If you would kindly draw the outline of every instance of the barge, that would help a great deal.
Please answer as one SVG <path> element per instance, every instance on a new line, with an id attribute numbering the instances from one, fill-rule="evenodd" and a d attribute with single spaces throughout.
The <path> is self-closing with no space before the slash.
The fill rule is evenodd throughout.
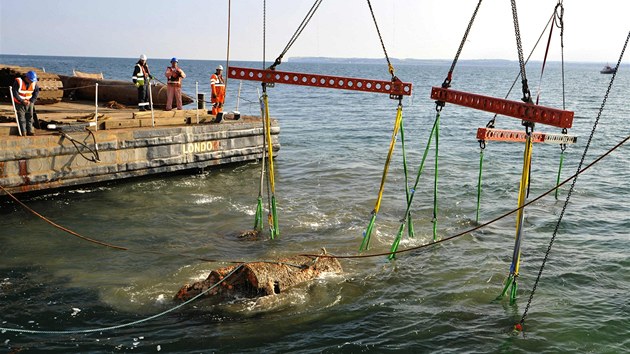
<path id="1" fill-rule="evenodd" d="M 201 109 L 167 111 L 141 112 L 129 108 L 116 109 L 100 104 L 96 113 L 94 103 L 64 102 L 50 105 L 35 106 L 40 129 L 36 129 L 35 136 L 19 136 L 12 105 L 0 103 L 0 185 L 10 193 L 18 193 L 47 190 L 185 170 L 202 170 L 210 167 L 239 162 L 254 161 L 261 158 L 264 151 L 264 131 L 261 117 L 225 114 L 221 120 Z M 279 127 L 276 120 L 271 120 L 271 131 L 273 150 L 279 150 Z"/>

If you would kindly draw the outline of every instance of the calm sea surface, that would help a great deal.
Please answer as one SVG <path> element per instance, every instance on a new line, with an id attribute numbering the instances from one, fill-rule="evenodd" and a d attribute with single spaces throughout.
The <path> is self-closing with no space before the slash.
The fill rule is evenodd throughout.
<path id="1" fill-rule="evenodd" d="M 630 201 L 630 153 L 626 145 L 579 177 L 525 325 L 526 337 L 511 335 L 512 325 L 520 319 L 570 186 L 561 189 L 559 201 L 549 196 L 526 209 L 522 262 L 517 304 L 496 300 L 509 269 L 514 241 L 514 215 L 481 230 L 421 251 L 401 254 L 394 263 L 380 257 L 343 261 L 344 275 L 324 277 L 280 295 L 270 302 L 239 301 L 218 306 L 196 302 L 159 318 L 121 329 L 85 334 L 28 334 L 0 331 L 0 352 L 56 353 L 161 352 L 201 353 L 212 352 L 443 352 L 578 352 L 617 353 L 630 351 Z M 227 264 L 198 262 L 191 257 L 248 261 L 273 259 L 321 249 L 340 255 L 356 254 L 376 199 L 397 105 L 385 95 L 280 85 L 269 90 L 270 110 L 281 126 L 281 148 L 275 166 L 281 237 L 276 240 L 243 241 L 235 236 L 252 227 L 258 190 L 259 163 L 226 166 L 199 174 L 169 175 L 21 197 L 32 208 L 56 222 L 89 237 L 133 249 L 120 252 L 80 240 L 52 227 L 9 200 L 0 201 L 0 328 L 73 331 L 107 327 L 137 321 L 173 307 L 172 297 L 183 284 L 207 277 L 210 270 Z M 449 104 L 442 111 L 439 142 L 439 237 L 446 237 L 475 226 L 476 187 L 479 164 L 479 145 L 474 135 L 493 115 Z M 571 134 L 578 135 L 578 143 L 568 147 L 562 176 L 575 173 L 611 76 L 598 74 L 603 64 L 566 64 L 566 108 L 576 112 Z M 430 87 L 441 84 L 451 63 L 398 66 L 398 77 L 414 83 L 414 97 L 404 99 L 405 137 L 412 180 L 415 175 L 435 117 L 435 105 L 429 98 Z M 489 220 L 516 207 L 523 144 L 488 142 L 485 154 L 480 222 Z M 630 133 L 630 77 L 626 66 L 619 73 L 585 161 L 590 162 Z M 399 137 L 378 218 L 371 253 L 389 250 L 405 208 L 404 179 Z M 519 70 L 516 62 L 459 63 L 454 76 L 453 89 L 504 97 Z M 73 70 L 104 73 L 106 78 L 129 80 L 135 59 L 2 56 L 1 63 L 45 68 L 49 72 L 68 74 Z M 402 241 L 402 249 L 431 242 L 434 158 L 432 149 L 415 197 L 412 211 L 417 238 Z M 560 155 L 559 146 L 538 144 L 534 147 L 530 198 L 554 186 Z M 325 73 L 333 75 L 387 79 L 387 65 L 292 64 L 282 64 L 278 70 Z M 550 63 L 541 82 L 541 105 L 563 107 L 560 63 Z M 197 80 L 201 91 L 208 92 L 209 76 L 218 62 L 183 60 L 179 62 L 188 75 L 183 90 L 194 94 Z M 239 111 L 258 116 L 257 84 L 243 81 Z M 528 77 L 533 94 L 537 93 L 541 63 L 528 65 Z M 496 128 L 522 129 L 515 118 L 498 117 Z M 227 108 L 233 110 L 238 82 L 229 81 Z M 159 78 L 168 61 L 149 59 L 150 67 Z M 558 133 L 560 129 L 538 125 L 536 131 Z M 235 63 L 259 69 L 262 63 Z M 517 85 L 510 99 L 520 99 Z M 146 253 L 157 250 L 172 256 Z"/>

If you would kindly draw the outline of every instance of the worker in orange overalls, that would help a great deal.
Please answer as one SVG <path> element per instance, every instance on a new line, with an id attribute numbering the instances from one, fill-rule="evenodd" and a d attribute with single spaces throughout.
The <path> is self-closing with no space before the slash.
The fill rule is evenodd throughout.
<path id="1" fill-rule="evenodd" d="M 218 113 L 223 111 L 223 105 L 225 101 L 225 82 L 222 74 L 223 68 L 220 64 L 216 69 L 216 73 L 212 74 L 210 79 L 211 91 L 212 114 L 217 115 Z"/>
<path id="2" fill-rule="evenodd" d="M 173 97 L 176 97 L 177 110 L 182 110 L 181 82 L 182 79 L 186 77 L 186 75 L 182 69 L 178 67 L 178 59 L 174 57 L 171 60 L 171 66 L 167 67 L 165 74 L 167 81 L 167 94 L 166 111 L 170 111 L 172 108 L 172 103 Z"/>

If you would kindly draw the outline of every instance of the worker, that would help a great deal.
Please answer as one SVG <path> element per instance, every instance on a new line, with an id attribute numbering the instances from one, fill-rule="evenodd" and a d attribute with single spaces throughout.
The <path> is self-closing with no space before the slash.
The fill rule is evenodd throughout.
<path id="1" fill-rule="evenodd" d="M 28 71 L 24 76 L 16 78 L 12 88 L 15 105 L 21 134 L 30 136 L 34 136 L 34 130 L 33 123 L 34 105 L 39 93 L 39 87 L 37 84 L 38 77 L 34 71 Z"/>
<path id="2" fill-rule="evenodd" d="M 149 101 L 149 97 L 150 81 L 153 77 L 150 73 L 147 63 L 147 56 L 143 53 L 135 65 L 133 74 L 132 79 L 138 90 L 138 107 L 139 111 L 145 111 L 151 109 Z"/>
<path id="3" fill-rule="evenodd" d="M 212 115 L 216 115 L 223 110 L 223 106 L 225 99 L 225 82 L 222 74 L 223 68 L 220 64 L 216 69 L 215 73 L 211 75 L 210 80 L 211 90 Z"/>
<path id="4" fill-rule="evenodd" d="M 178 60 L 175 56 L 171 60 L 171 66 L 167 67 L 165 74 L 167 81 L 167 94 L 166 111 L 170 111 L 172 108 L 172 103 L 173 97 L 175 97 L 178 110 L 182 110 L 181 84 L 181 80 L 187 76 L 182 69 L 178 67 Z"/>

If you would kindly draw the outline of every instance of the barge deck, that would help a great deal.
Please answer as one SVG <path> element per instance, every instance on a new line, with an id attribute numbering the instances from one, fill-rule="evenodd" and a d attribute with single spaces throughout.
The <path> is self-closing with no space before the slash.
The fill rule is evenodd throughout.
<path id="1" fill-rule="evenodd" d="M 262 157 L 264 142 L 263 125 L 260 117 L 242 116 L 238 120 L 234 115 L 226 114 L 221 122 L 217 124 L 215 116 L 207 114 L 205 110 L 155 111 L 153 119 L 150 111 L 138 112 L 134 109 L 116 109 L 98 106 L 98 119 L 95 119 L 94 103 L 61 102 L 51 105 L 36 106 L 37 116 L 42 128 L 54 123 L 56 130 L 37 129 L 34 136 L 19 136 L 11 104 L 0 104 L 0 183 L 8 192 L 17 193 L 46 190 L 184 170 L 200 170 L 215 166 L 238 162 L 254 161 Z M 279 150 L 279 127 L 276 120 L 272 120 L 271 132 L 274 151 Z"/>

